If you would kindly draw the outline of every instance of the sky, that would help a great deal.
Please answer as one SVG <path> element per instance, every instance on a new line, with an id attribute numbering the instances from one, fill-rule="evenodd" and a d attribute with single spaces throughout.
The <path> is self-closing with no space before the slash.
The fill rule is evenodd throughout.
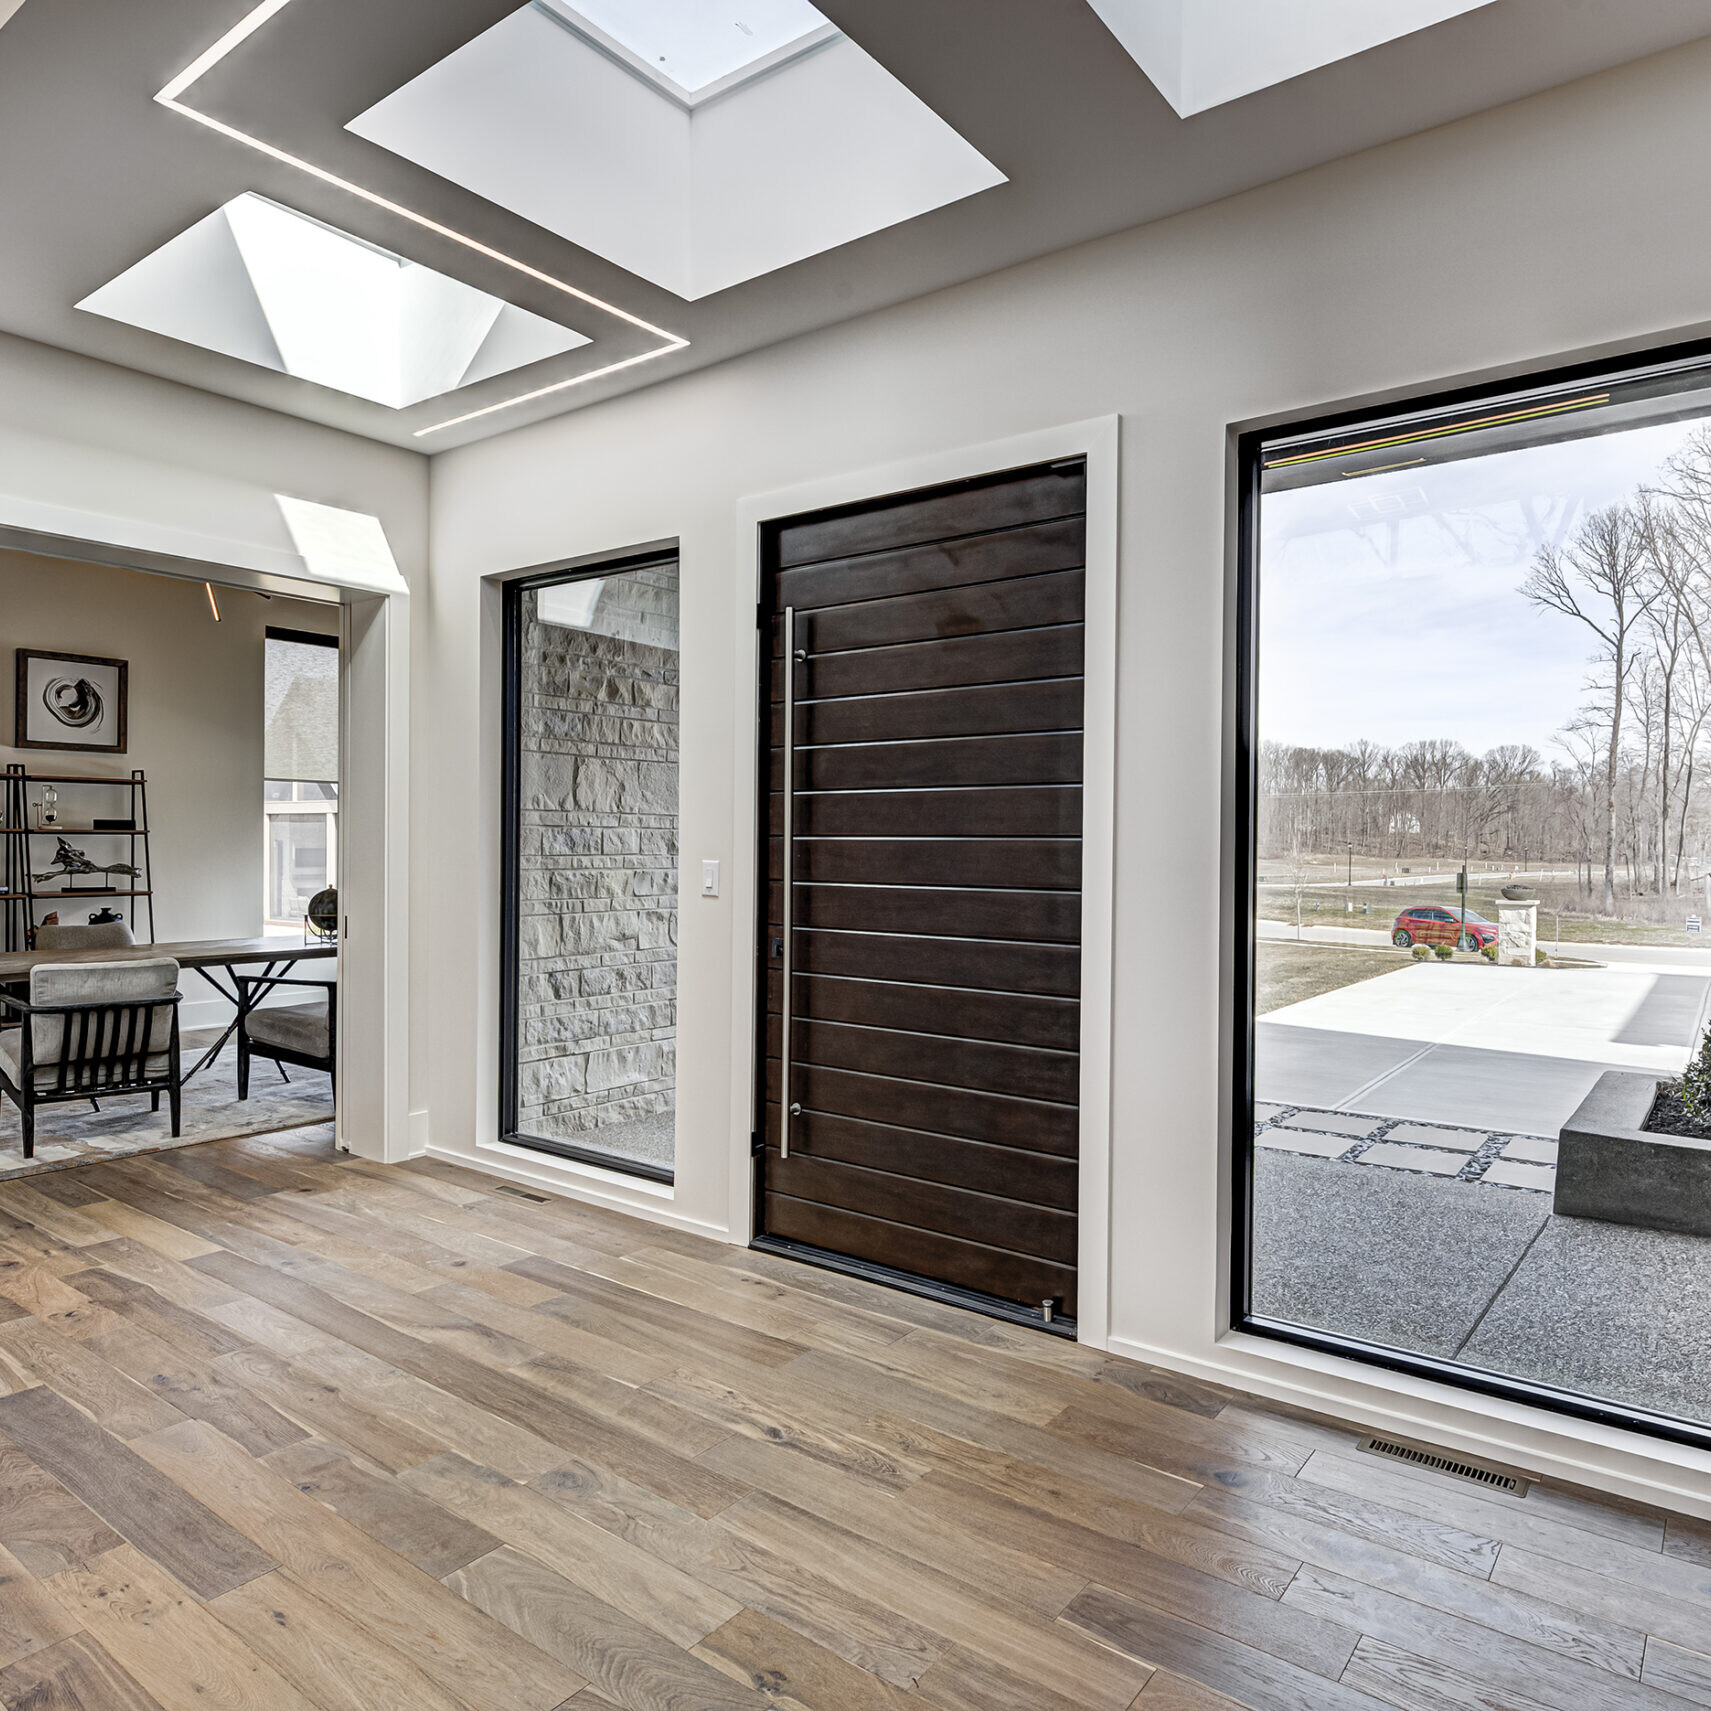
<path id="1" fill-rule="evenodd" d="M 1633 495 L 1697 427 L 1689 421 L 1270 494 L 1263 500 L 1260 593 L 1260 727 L 1262 740 L 1321 747 L 1340 747 L 1364 738 L 1387 746 L 1446 736 L 1479 754 L 1505 743 L 1531 744 L 1548 761 L 1565 757 L 1556 736 L 1581 708 L 1599 644 L 1583 624 L 1536 607 L 1518 592 L 1540 544 L 1556 543 L 1588 512 Z"/>

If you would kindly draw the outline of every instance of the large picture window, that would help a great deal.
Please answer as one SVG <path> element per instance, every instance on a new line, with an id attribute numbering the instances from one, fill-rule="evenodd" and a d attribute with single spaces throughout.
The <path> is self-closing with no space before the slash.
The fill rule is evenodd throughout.
<path id="1" fill-rule="evenodd" d="M 1669 357 L 1244 439 L 1239 732 L 1244 782 L 1237 862 L 1247 918 L 1237 982 L 1237 1322 L 1244 1327 L 1680 1438 L 1711 1443 L 1711 1059 L 1702 1054 L 1711 992 L 1711 372 L 1702 353 Z"/>
<path id="2" fill-rule="evenodd" d="M 506 587 L 506 708 L 501 1133 L 516 1143 L 666 1182 L 674 1166 L 678 833 L 678 574 L 675 560 L 648 560 L 522 580 Z"/>

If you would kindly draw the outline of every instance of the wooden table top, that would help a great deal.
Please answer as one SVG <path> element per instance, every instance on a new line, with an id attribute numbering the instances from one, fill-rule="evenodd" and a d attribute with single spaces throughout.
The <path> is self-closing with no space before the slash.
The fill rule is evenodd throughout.
<path id="1" fill-rule="evenodd" d="M 0 953 L 0 982 L 25 977 L 37 966 L 149 960 L 170 957 L 183 967 L 234 966 L 337 957 L 337 944 L 325 942 L 302 943 L 284 938 L 234 938 L 67 950 Z"/>

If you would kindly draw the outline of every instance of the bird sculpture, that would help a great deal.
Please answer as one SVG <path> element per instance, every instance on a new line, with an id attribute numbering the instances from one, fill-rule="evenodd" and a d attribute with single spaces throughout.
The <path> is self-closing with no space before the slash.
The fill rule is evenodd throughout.
<path id="1" fill-rule="evenodd" d="M 59 838 L 49 870 L 32 876 L 38 882 L 96 874 L 137 877 L 141 871 L 136 866 L 123 863 L 100 865 L 90 860 L 85 851 L 72 846 L 63 838 Z"/>

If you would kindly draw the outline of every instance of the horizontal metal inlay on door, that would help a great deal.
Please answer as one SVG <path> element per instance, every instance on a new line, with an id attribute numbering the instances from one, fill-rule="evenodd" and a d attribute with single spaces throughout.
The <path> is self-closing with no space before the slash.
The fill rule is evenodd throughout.
<path id="1" fill-rule="evenodd" d="M 930 984 L 988 992 L 1073 997 L 1079 995 L 1080 947 L 934 938 L 923 936 L 822 932 L 802 935 L 796 964 L 801 972 L 903 981 L 914 979 Z"/>
<path id="2" fill-rule="evenodd" d="M 770 1186 L 774 1192 L 819 1203 L 1063 1264 L 1075 1261 L 1075 1214 L 949 1185 L 935 1184 L 794 1150 L 789 1157 L 769 1160 Z"/>
<path id="3" fill-rule="evenodd" d="M 888 597 L 1006 577 L 1081 568 L 1085 558 L 1085 520 L 1077 515 L 929 544 L 818 562 L 779 573 L 777 603 L 800 610 Z"/>
<path id="4" fill-rule="evenodd" d="M 1082 686 L 1079 678 L 1051 678 L 1040 681 L 932 689 L 889 696 L 858 696 L 806 701 L 797 705 L 799 746 L 844 742 L 891 741 L 1080 729 L 1082 725 Z M 773 708 L 770 741 L 774 749 L 782 746 L 782 705 Z"/>
<path id="5" fill-rule="evenodd" d="M 959 989 L 821 975 L 799 975 L 794 1014 L 799 1017 L 942 1033 L 965 1038 L 1074 1051 L 1079 1049 L 1080 1011 L 1079 1000 L 1014 994 L 982 993 Z M 767 1002 L 770 1015 L 781 1013 L 782 979 L 768 978 Z"/>
<path id="6" fill-rule="evenodd" d="M 1075 569 L 1019 580 L 997 581 L 953 589 L 932 591 L 859 605 L 832 607 L 798 613 L 796 646 L 806 649 L 811 658 L 852 650 L 873 650 L 901 644 L 924 643 L 1082 623 L 1085 573 Z M 782 633 L 774 637 L 774 652 L 783 652 Z"/>
<path id="7" fill-rule="evenodd" d="M 825 1112 L 806 1112 L 799 1120 L 797 1145 L 804 1154 L 886 1171 L 897 1176 L 933 1181 L 1073 1212 L 1077 1204 L 1079 1165 L 1074 1158 L 1017 1148 L 997 1143 L 881 1124 Z M 769 1106 L 765 1133 L 776 1148 L 777 1106 Z"/>
<path id="8" fill-rule="evenodd" d="M 975 786 L 1010 786 L 1040 784 L 1079 784 L 1082 774 L 1082 739 L 1079 732 L 1040 735 L 994 736 L 834 747 L 810 747 L 797 750 L 797 784 L 800 789 L 818 791 Z"/>
<path id="9" fill-rule="evenodd" d="M 806 659 L 800 667 L 799 695 L 808 700 L 1075 676 L 1083 672 L 1084 625 L 1073 623 L 1042 630 L 1023 630 L 914 643 Z M 782 702 L 781 662 L 775 660 L 770 700 Z"/>
<path id="10" fill-rule="evenodd" d="M 1071 1155 L 1076 1151 L 1079 1129 L 1076 1107 L 1000 1094 L 971 1091 L 817 1065 L 801 1065 L 793 1095 L 807 1109 L 824 1111 L 979 1140 L 999 1135 L 1029 1150 Z"/>
<path id="11" fill-rule="evenodd" d="M 1017 942 L 1078 943 L 1082 902 L 1079 891 L 1052 890 L 1022 891 L 816 885 L 798 885 L 793 922 L 797 932 L 820 930 L 885 932 L 942 937 L 962 937 Z M 771 887 L 769 915 L 774 927 L 782 927 L 782 883 Z"/>
<path id="12" fill-rule="evenodd" d="M 797 1017 L 793 1019 L 793 1060 L 799 1065 L 812 1064 L 1040 1101 L 1074 1104 L 1079 1092 L 1079 1057 L 1076 1052 L 964 1039 L 950 1036 Z M 781 1029 L 769 1018 L 769 1048 L 781 1038 Z"/>
<path id="13" fill-rule="evenodd" d="M 776 556 L 781 571 L 817 561 L 846 558 L 869 552 L 886 551 L 1081 514 L 1085 511 L 1085 471 L 1065 469 L 1010 482 L 985 484 L 934 497 L 860 509 L 841 516 L 783 525 L 777 533 Z"/>
<path id="14" fill-rule="evenodd" d="M 1070 1297 L 1075 1285 L 1075 1268 L 900 1224 L 769 1192 L 766 1196 L 767 1232 L 840 1253 L 883 1252 L 890 1267 L 1010 1299 L 1035 1300 Z"/>
<path id="15" fill-rule="evenodd" d="M 797 793 L 797 833 L 822 837 L 1032 837 L 1073 837 L 1079 835 L 1083 817 L 1081 786 L 1030 785 L 1001 787 L 972 787 L 950 791 L 933 790 Z M 771 797 L 770 829 L 773 836 L 783 836 L 782 792 Z"/>
<path id="16" fill-rule="evenodd" d="M 911 886 L 919 888 L 974 887 L 984 889 L 1079 889 L 1081 854 L 1079 839 L 881 840 L 804 838 L 797 840 L 796 877 L 799 883 L 840 883 Z M 775 840 L 771 878 L 783 878 L 782 840 Z"/>

